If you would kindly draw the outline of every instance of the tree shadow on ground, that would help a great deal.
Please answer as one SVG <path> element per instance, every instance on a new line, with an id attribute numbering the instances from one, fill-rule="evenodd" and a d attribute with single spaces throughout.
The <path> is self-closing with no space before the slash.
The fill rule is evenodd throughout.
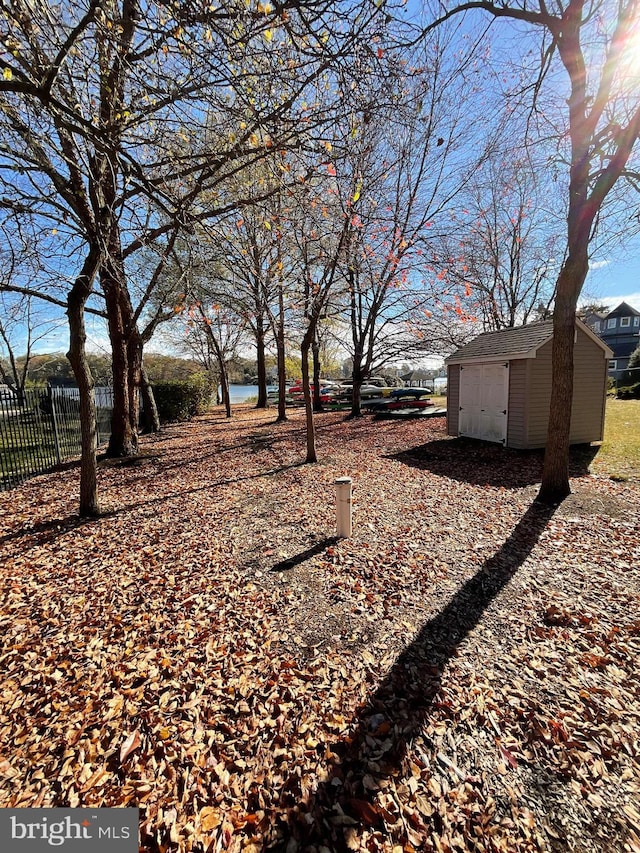
<path id="1" fill-rule="evenodd" d="M 290 570 L 302 564 L 312 557 L 321 554 L 330 546 L 339 541 L 337 536 L 324 538 L 324 539 L 305 550 L 291 557 L 285 559 L 272 566 L 270 572 L 278 572 Z"/>
<path id="2" fill-rule="evenodd" d="M 373 783 L 399 776 L 403 760 L 412 741 L 427 724 L 432 706 L 440 689 L 445 668 L 463 641 L 479 623 L 486 609 L 509 582 L 533 550 L 555 509 L 535 502 L 529 508 L 500 549 L 455 594 L 444 608 L 424 625 L 416 637 L 398 658 L 388 674 L 357 717 L 348 736 L 330 748 L 333 756 L 328 776 L 307 803 L 295 798 L 295 785 L 290 786 L 290 809 L 286 825 L 278 828 L 278 837 L 269 840 L 265 849 L 275 851 L 325 849 L 339 853 L 350 849 L 348 835 L 358 825 L 384 830 L 384 814 L 376 801 Z M 403 840 L 394 837 L 394 844 L 402 846 Z"/>
<path id="3" fill-rule="evenodd" d="M 233 484 L 274 476 L 280 473 L 302 467 L 305 462 L 298 462 L 282 465 L 252 474 L 242 475 L 214 480 L 195 487 L 165 493 L 155 497 L 133 503 L 124 504 L 109 514 L 118 515 L 140 509 L 153 504 L 161 504 L 171 500 L 213 490 Z"/>
<path id="4" fill-rule="evenodd" d="M 49 544 L 68 533 L 89 525 L 97 525 L 106 518 L 111 518 L 117 514 L 113 511 L 107 511 L 96 517 L 81 517 L 77 515 L 51 519 L 28 526 L 19 528 L 4 535 L 0 536 L 0 546 L 17 539 L 27 536 L 37 537 L 37 545 Z"/>
<path id="5" fill-rule="evenodd" d="M 486 485 L 515 489 L 541 482 L 544 454 L 544 450 L 516 450 L 504 448 L 500 445 L 469 438 L 454 438 L 431 441 L 388 456 L 414 468 L 430 471 L 435 474 L 475 485 Z M 589 475 L 589 467 L 599 450 L 599 445 L 574 445 L 570 449 L 569 477 L 580 477 Z"/>
<path id="6" fill-rule="evenodd" d="M 158 496 L 132 503 L 123 504 L 114 509 L 104 510 L 96 517 L 84 518 L 76 515 L 48 520 L 30 526 L 18 528 L 0 537 L 0 545 L 27 536 L 36 537 L 29 545 L 22 545 L 23 551 L 36 545 L 51 544 L 60 537 L 76 529 L 89 524 L 99 524 L 101 520 L 116 517 L 154 505 L 160 505 L 172 500 L 210 491 L 236 483 L 274 476 L 282 472 L 301 467 L 306 463 L 300 462 L 285 465 L 248 475 L 220 479 L 187 489 L 164 493 Z"/>
<path id="7" fill-rule="evenodd" d="M 304 427 L 293 429 L 288 429 L 279 434 L 273 434 L 272 429 L 282 424 L 274 421 L 265 424 L 261 431 L 257 430 L 245 440 L 240 441 L 234 444 L 215 444 L 206 452 L 199 453 L 197 460 L 197 465 L 204 465 L 208 459 L 219 459 L 225 454 L 235 454 L 239 453 L 252 454 L 258 454 L 264 451 L 268 452 L 277 449 L 278 444 L 283 444 L 297 436 L 304 438 L 306 431 Z M 166 462 L 162 465 L 164 471 L 183 468 L 185 464 L 183 459 L 173 462 Z M 291 422 L 284 422 L 283 427 L 289 427 Z"/>

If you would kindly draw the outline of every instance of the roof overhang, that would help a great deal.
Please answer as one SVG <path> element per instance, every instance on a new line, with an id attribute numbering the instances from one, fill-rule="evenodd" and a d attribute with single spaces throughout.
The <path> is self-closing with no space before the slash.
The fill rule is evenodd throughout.
<path id="1" fill-rule="evenodd" d="M 503 354 L 496 354 L 484 356 L 472 356 L 457 358 L 453 356 L 445 359 L 445 364 L 449 365 L 471 363 L 498 363 L 515 360 L 531 358 L 536 358 L 537 347 L 526 352 Z"/>
<path id="2" fill-rule="evenodd" d="M 470 363 L 478 364 L 485 363 L 497 363 L 525 359 L 532 359 L 537 357 L 538 350 L 552 340 L 553 335 L 549 333 L 549 336 L 527 351 L 505 353 L 480 356 L 455 357 L 455 354 L 444 360 L 446 365 L 454 365 Z M 601 348 L 606 358 L 611 359 L 613 355 L 613 351 L 607 346 L 603 340 L 584 323 L 580 319 L 576 318 L 576 326 Z"/>
<path id="3" fill-rule="evenodd" d="M 588 326 L 578 318 L 576 318 L 576 326 L 582 330 L 591 340 L 598 344 L 605 354 L 608 359 L 612 358 L 613 354 L 613 350 Z"/>

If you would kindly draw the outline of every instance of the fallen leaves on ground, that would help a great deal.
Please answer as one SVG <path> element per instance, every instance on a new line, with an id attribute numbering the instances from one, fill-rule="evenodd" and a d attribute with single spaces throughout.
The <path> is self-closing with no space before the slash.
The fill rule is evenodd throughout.
<path id="1" fill-rule="evenodd" d="M 317 417 L 319 464 L 305 466 L 302 414 L 276 426 L 271 415 L 240 406 L 230 423 L 216 413 L 145 439 L 136 465 L 106 465 L 99 474 L 104 517 L 84 523 L 75 516 L 78 470 L 39 477 L 0 497 L 2 563 L 0 735 L 0 806 L 140 806 L 143 851 L 433 851 L 639 851 L 640 494 L 636 486 L 588 475 L 589 454 L 573 458 L 573 493 L 555 512 L 533 504 L 542 456 L 446 438 L 443 419 L 395 421 L 347 420 L 335 413 Z M 354 479 L 354 537 L 335 540 L 335 479 L 346 473 Z"/>

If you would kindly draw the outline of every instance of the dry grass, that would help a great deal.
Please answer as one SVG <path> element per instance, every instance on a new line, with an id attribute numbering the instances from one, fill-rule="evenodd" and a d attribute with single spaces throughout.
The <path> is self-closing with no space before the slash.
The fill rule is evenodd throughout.
<path id="1" fill-rule="evenodd" d="M 620 400 L 610 397 L 607 402 L 604 440 L 597 453 L 591 466 L 591 471 L 595 474 L 624 482 L 629 481 L 635 482 L 640 481 L 640 400 Z M 441 396 L 435 396 L 431 398 L 435 406 L 446 407 L 448 398 Z"/>
<path id="2" fill-rule="evenodd" d="M 607 403 L 604 440 L 592 466 L 593 473 L 609 476 L 613 479 L 623 481 L 640 481 L 640 400 L 621 400 L 610 398 Z"/>

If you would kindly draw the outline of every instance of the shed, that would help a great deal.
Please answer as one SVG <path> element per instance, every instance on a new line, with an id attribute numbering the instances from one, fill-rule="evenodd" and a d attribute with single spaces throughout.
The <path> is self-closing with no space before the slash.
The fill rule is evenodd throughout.
<path id="1" fill-rule="evenodd" d="M 446 359 L 448 380 L 447 431 L 449 435 L 473 437 L 499 443 L 514 449 L 542 448 L 546 442 L 551 392 L 553 321 L 545 321 L 525 326 L 481 334 Z M 573 444 L 603 440 L 608 363 L 612 352 L 601 339 L 580 320 L 576 320 L 574 359 L 574 388 L 570 440 Z"/>

